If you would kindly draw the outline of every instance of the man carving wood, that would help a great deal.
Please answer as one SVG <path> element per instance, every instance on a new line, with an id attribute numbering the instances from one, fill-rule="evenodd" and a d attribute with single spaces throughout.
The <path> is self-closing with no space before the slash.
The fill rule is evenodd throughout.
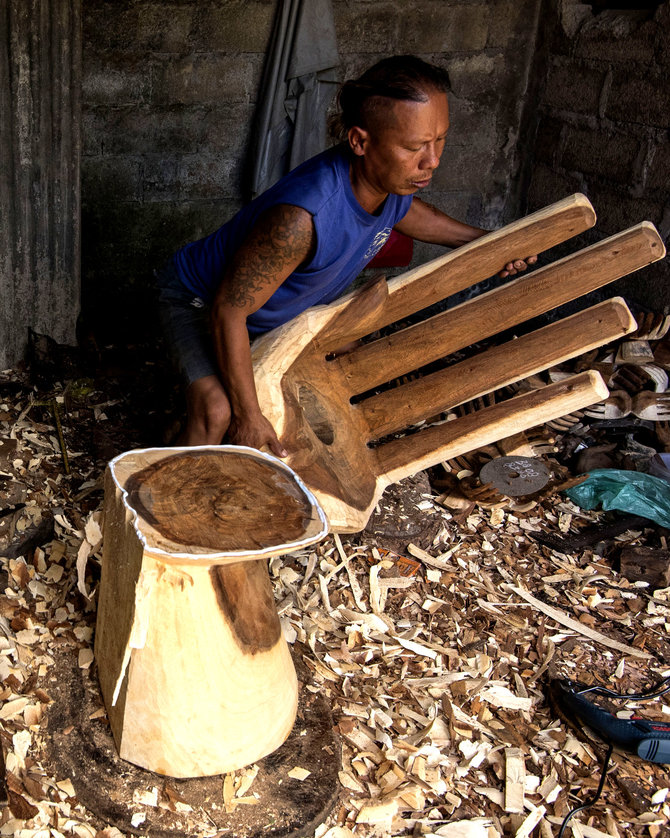
<path id="1" fill-rule="evenodd" d="M 272 425 L 264 416 L 256 394 L 249 341 L 293 318 L 309 307 L 334 301 L 381 248 L 393 229 L 422 241 L 458 248 L 488 231 L 459 222 L 416 197 L 417 192 L 429 185 L 442 154 L 449 123 L 447 72 L 412 56 L 396 56 L 380 61 L 356 80 L 343 84 L 338 99 L 337 135 L 341 143 L 304 163 L 244 208 L 233 219 L 212 234 L 179 250 L 158 276 L 162 316 L 187 387 L 188 422 L 178 442 L 186 445 L 219 444 L 222 440 L 258 448 L 266 446 L 279 457 L 287 454 Z M 512 260 L 502 268 L 501 276 L 514 275 L 536 261 L 536 256 Z"/>

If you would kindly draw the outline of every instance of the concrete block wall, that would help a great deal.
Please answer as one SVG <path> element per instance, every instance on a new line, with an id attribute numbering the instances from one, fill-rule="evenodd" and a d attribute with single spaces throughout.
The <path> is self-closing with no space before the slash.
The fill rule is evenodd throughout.
<path id="1" fill-rule="evenodd" d="M 670 69 L 670 2 L 660 3 L 657 9 L 623 10 L 612 9 L 594 15 L 591 4 L 573 0 L 550 0 L 542 17 L 541 47 L 538 53 L 537 71 L 542 77 L 537 113 L 535 142 L 526 159 L 529 173 L 528 210 L 533 210 L 576 191 L 587 194 L 599 218 L 595 230 L 572 243 L 568 250 L 612 234 L 647 219 L 655 224 L 667 244 L 670 228 L 670 91 L 667 80 Z M 628 300 L 649 309 L 670 311 L 670 264 L 667 259 L 610 286 L 596 296 L 624 295 Z"/>
<path id="2" fill-rule="evenodd" d="M 220 2 L 185 0 L 116 1 L 92 0 L 86 3 L 83 22 L 84 40 L 82 199 L 82 234 L 83 310 L 88 328 L 110 342 L 155 331 L 151 274 L 177 246 L 213 230 L 240 206 L 242 166 L 275 5 L 269 0 L 227 0 Z"/>
<path id="3" fill-rule="evenodd" d="M 83 13 L 84 51 L 83 103 L 82 230 L 83 310 L 89 326 L 109 342 L 139 338 L 152 330 L 150 271 L 178 246 L 218 227 L 242 204 L 244 163 L 265 54 L 277 0 L 87 0 Z M 343 80 L 356 75 L 380 58 L 393 53 L 414 53 L 447 67 L 452 80 L 451 126 L 441 168 L 425 198 L 453 215 L 482 226 L 495 227 L 517 215 L 521 201 L 519 136 L 523 129 L 541 0 L 415 0 L 411 5 L 399 0 L 333 0 Z M 435 256 L 435 248 L 418 246 L 415 262 Z"/>

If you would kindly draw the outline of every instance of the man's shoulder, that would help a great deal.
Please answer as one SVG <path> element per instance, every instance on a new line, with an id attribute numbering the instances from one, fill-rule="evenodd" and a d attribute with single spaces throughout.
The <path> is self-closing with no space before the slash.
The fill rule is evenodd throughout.
<path id="1" fill-rule="evenodd" d="M 328 149 L 302 163 L 285 176 L 269 190 L 268 196 L 273 203 L 291 203 L 303 207 L 313 214 L 318 213 L 342 187 L 342 174 L 346 169 L 345 152 L 337 146 Z"/>

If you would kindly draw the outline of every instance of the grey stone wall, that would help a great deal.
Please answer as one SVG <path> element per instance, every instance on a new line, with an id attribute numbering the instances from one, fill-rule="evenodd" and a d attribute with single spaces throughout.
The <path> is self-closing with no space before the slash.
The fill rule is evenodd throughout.
<path id="1" fill-rule="evenodd" d="M 138 340 L 154 329 L 151 290 L 151 273 L 176 247 L 215 228 L 240 205 L 242 167 L 264 55 L 272 21 L 273 2 L 254 1 L 194 2 L 190 0 L 157 0 L 153 2 L 90 0 L 84 7 L 82 222 L 83 308 L 90 328 L 104 339 L 114 341 L 136 335 Z"/>
<path id="2" fill-rule="evenodd" d="M 242 204 L 245 155 L 275 6 L 272 0 L 88 0 L 84 6 L 83 149 L 82 190 L 83 214 L 83 304 L 90 326 L 106 340 L 151 331 L 150 271 L 178 246 L 218 227 Z M 452 81 L 451 127 L 440 171 L 425 198 L 468 222 L 494 227 L 516 215 L 520 200 L 520 158 L 517 140 L 523 125 L 541 0 L 416 0 L 411 4 L 394 0 L 333 0 L 343 79 L 357 74 L 380 58 L 393 53 L 414 53 L 448 67 Z M 436 254 L 434 248 L 418 246 L 416 262 Z"/>
<path id="3" fill-rule="evenodd" d="M 536 209 L 575 191 L 586 193 L 598 215 L 597 228 L 574 242 L 572 248 L 611 235 L 646 219 L 654 223 L 667 244 L 670 229 L 670 88 L 667 81 L 670 68 L 670 2 L 664 2 L 655 10 L 610 10 L 594 15 L 590 4 L 574 0 L 550 0 L 542 17 L 542 29 L 537 71 L 542 80 L 536 115 L 536 139 L 526 158 L 528 169 L 528 210 Z M 618 293 L 650 310 L 670 309 L 670 265 L 666 259 L 608 287 L 607 295 Z"/>

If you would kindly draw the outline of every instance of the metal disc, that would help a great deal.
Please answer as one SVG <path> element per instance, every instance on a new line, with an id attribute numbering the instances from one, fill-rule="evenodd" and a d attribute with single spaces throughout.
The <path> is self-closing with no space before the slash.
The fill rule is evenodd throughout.
<path id="1" fill-rule="evenodd" d="M 546 486 L 551 477 L 551 473 L 547 466 L 539 459 L 530 457 L 516 456 L 503 456 L 486 463 L 481 470 L 479 478 L 482 483 L 489 483 L 502 493 L 511 497 L 516 497 L 533 494 Z"/>

